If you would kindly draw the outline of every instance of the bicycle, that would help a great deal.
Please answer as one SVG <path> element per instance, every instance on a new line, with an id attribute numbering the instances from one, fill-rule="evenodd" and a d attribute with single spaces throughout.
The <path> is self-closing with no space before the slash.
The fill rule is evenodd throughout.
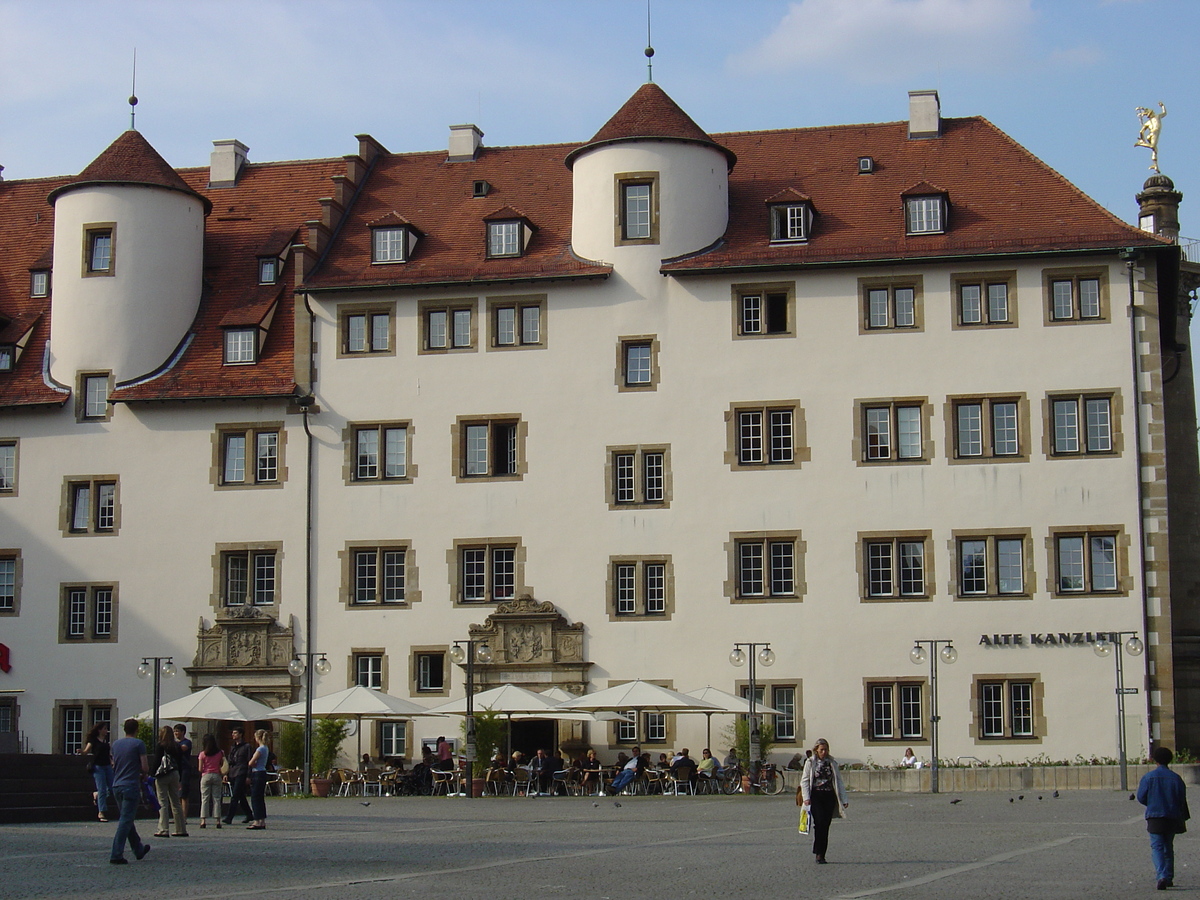
<path id="1" fill-rule="evenodd" d="M 757 780 L 748 778 L 745 770 L 740 766 L 723 768 L 718 776 L 723 794 L 731 795 L 740 791 L 750 793 L 757 792 L 768 795 L 778 795 L 785 790 L 785 781 L 783 773 L 775 764 L 764 762 L 760 764 Z"/>

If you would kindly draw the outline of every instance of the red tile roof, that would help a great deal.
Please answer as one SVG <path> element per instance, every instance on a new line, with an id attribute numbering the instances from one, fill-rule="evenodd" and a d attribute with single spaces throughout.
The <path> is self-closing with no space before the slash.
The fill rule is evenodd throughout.
<path id="1" fill-rule="evenodd" d="M 107 184 L 127 184 L 150 185 L 178 191 L 195 196 L 205 204 L 207 214 L 212 203 L 188 185 L 138 131 L 129 129 L 119 137 L 75 178 L 56 188 L 47 198 L 52 204 L 61 193 L 83 187 Z"/>
<path id="2" fill-rule="evenodd" d="M 321 217 L 318 199 L 331 193 L 331 177 L 345 172 L 343 159 L 245 165 L 236 187 L 207 189 L 208 168 L 172 172 L 182 189 L 203 197 L 214 206 L 206 221 L 203 280 L 203 298 L 184 350 L 168 370 L 113 392 L 113 400 L 159 400 L 288 396 L 295 392 L 291 262 L 285 266 L 276 285 L 258 286 L 258 255 L 282 250 L 293 240 L 305 239 L 304 223 Z M 7 333 L 17 322 L 36 321 L 33 333 L 13 372 L 0 375 L 0 408 L 63 403 L 70 395 L 45 383 L 42 370 L 51 317 L 52 298 L 30 298 L 30 267 L 49 268 L 53 230 L 53 207 L 46 203 L 49 192 L 80 183 L 80 178 L 63 178 L 0 182 L 0 329 Z M 223 363 L 223 325 L 260 323 L 274 304 L 275 310 L 257 365 L 226 367 Z"/>
<path id="3" fill-rule="evenodd" d="M 23 323 L 35 321 L 33 332 L 12 372 L 0 375 L 0 408 L 64 403 L 70 395 L 47 384 L 43 377 L 45 346 L 49 331 L 50 298 L 30 298 L 30 269 L 49 268 L 53 234 L 53 209 L 45 202 L 48 192 L 64 184 L 69 179 L 55 178 L 19 181 L 0 181 L 0 325 L 5 332 L 5 342 L 17 339 L 20 335 L 8 332 L 11 327 L 24 333 Z"/>
<path id="4" fill-rule="evenodd" d="M 1096 250 L 1164 244 L 1113 216 L 983 118 L 944 119 L 941 138 L 909 140 L 906 122 L 723 134 L 714 137 L 738 157 L 729 182 L 730 219 L 725 235 L 711 248 L 662 263 L 663 273 L 678 275 Z M 322 217 L 318 198 L 332 194 L 330 178 L 346 171 L 343 159 L 245 165 L 235 187 L 208 189 L 206 168 L 164 173 L 137 132 L 127 132 L 78 177 L 0 182 L 0 329 L 12 336 L 32 322 L 33 333 L 13 373 L 0 376 L 0 408 L 65 402 L 64 392 L 46 383 L 42 371 L 51 300 L 29 298 L 29 269 L 47 264 L 54 214 L 45 197 L 86 181 L 134 178 L 195 193 L 213 203 L 205 235 L 204 297 L 189 337 L 162 370 L 117 389 L 115 401 L 288 396 L 295 391 L 291 258 L 276 285 L 259 286 L 257 257 L 306 239 L 305 223 Z M 571 250 L 572 182 L 564 161 L 598 141 L 648 138 L 711 141 L 660 89 L 648 84 L 589 143 L 481 149 L 474 161 L 448 162 L 445 153 L 380 154 L 306 287 L 315 292 L 528 283 L 609 276 L 611 265 L 577 258 Z M 944 192 L 949 202 L 946 233 L 906 236 L 902 198 L 916 186 L 923 192 Z M 816 212 L 810 239 L 803 243 L 771 244 L 767 203 L 806 200 Z M 512 212 L 536 228 L 523 256 L 487 258 L 487 220 Z M 420 238 L 409 262 L 372 265 L 370 227 L 386 223 L 409 225 Z M 262 323 L 274 309 L 257 365 L 223 366 L 223 327 Z M 867 155 L 876 161 L 873 174 L 859 174 L 858 159 Z M 479 179 L 492 185 L 485 199 L 472 195 Z"/>
<path id="5" fill-rule="evenodd" d="M 982 117 L 944 119 L 942 138 L 909 140 L 907 122 L 723 134 L 715 136 L 738 154 L 739 164 L 729 175 L 730 221 L 722 241 L 707 251 L 663 262 L 662 271 L 668 274 L 825 265 L 1115 248 L 1130 246 L 1162 246 L 1164 242 L 1118 219 Z M 788 188 L 808 195 L 817 213 L 808 242 L 771 245 L 766 202 Z M 945 234 L 906 235 L 902 196 L 913 193 L 946 193 L 949 213 Z M 876 161 L 873 174 L 858 174 L 858 159 L 867 155 Z"/>
<path id="6" fill-rule="evenodd" d="M 716 142 L 706 133 L 656 84 L 651 82 L 642 85 L 634 94 L 587 143 L 573 150 L 566 158 L 567 167 L 571 167 L 578 156 L 602 145 L 643 140 L 692 142 L 712 146 L 725 154 L 731 169 L 735 163 L 736 155 Z"/>
<path id="7" fill-rule="evenodd" d="M 544 145 L 527 147 L 482 148 L 474 161 L 448 162 L 445 153 L 388 154 L 379 157 L 328 254 L 304 286 L 317 292 L 342 289 L 424 287 L 439 284 L 496 284 L 608 276 L 611 266 L 578 258 L 570 250 L 571 177 L 562 160 L 573 145 Z M 486 254 L 487 218 L 505 205 L 518 209 L 536 230 L 523 256 L 488 259 Z M 371 263 L 371 226 L 394 221 L 386 217 L 394 214 L 421 234 L 409 262 L 378 264 Z M 492 186 L 486 197 L 473 197 L 473 184 L 482 179 Z"/>
<path id="8" fill-rule="evenodd" d="M 191 330 L 194 337 L 174 366 L 157 376 L 114 391 L 113 400 L 130 401 L 254 397 L 287 397 L 296 391 L 294 372 L 293 264 L 290 255 L 275 285 L 259 285 L 258 256 L 269 246 L 277 249 L 288 241 L 281 233 L 289 230 L 299 242 L 306 236 L 301 223 L 321 218 L 320 198 L 331 193 L 330 177 L 344 173 L 344 160 L 324 160 L 244 165 L 235 187 L 207 189 L 208 168 L 179 171 L 183 180 L 212 200 L 214 209 L 206 221 L 204 281 L 206 294 Z M 258 325 L 273 306 L 275 310 L 257 364 L 224 366 L 224 326 Z"/>

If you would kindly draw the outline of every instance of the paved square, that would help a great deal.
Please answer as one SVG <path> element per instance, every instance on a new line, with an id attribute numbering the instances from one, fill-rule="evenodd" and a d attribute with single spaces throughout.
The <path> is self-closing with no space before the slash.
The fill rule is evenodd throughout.
<path id="1" fill-rule="evenodd" d="M 827 866 L 814 866 L 809 839 L 797 834 L 798 810 L 790 797 L 487 798 L 272 799 L 268 804 L 268 830 L 251 833 L 240 827 L 201 830 L 193 817 L 188 839 L 149 839 L 153 849 L 146 861 L 117 868 L 106 863 L 114 824 L 86 823 L 0 826 L 4 900 L 34 898 L 184 900 L 247 898 L 485 898 L 493 900 L 556 898 L 868 898 L 927 900 L 1015 898 L 1119 898 L 1155 893 L 1141 807 L 1122 793 L 1064 792 L 1060 799 L 1035 794 L 901 794 L 853 795 L 848 819 L 833 825 Z M 1191 834 L 1177 840 L 1177 891 L 1200 891 Z M 143 835 L 153 832 L 154 822 L 145 820 Z"/>

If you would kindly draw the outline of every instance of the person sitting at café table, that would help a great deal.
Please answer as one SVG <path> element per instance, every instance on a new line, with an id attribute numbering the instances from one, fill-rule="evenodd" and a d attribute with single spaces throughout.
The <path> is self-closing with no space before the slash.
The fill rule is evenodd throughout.
<path id="1" fill-rule="evenodd" d="M 629 786 L 649 762 L 649 753 L 642 756 L 636 756 L 628 760 L 610 784 L 609 794 L 616 795 Z"/>
<path id="2" fill-rule="evenodd" d="M 667 753 L 660 753 L 657 765 L 658 770 L 669 770 L 672 764 L 668 758 Z"/>
<path id="3" fill-rule="evenodd" d="M 697 765 L 695 761 L 690 758 L 688 748 L 683 748 L 678 756 L 672 764 L 670 770 L 675 778 L 679 778 L 686 777 L 694 789 L 697 777 Z"/>
<path id="4" fill-rule="evenodd" d="M 538 785 L 538 793 L 550 793 L 555 772 L 553 759 L 546 751 L 539 748 L 538 753 L 533 758 L 533 775 Z"/>
<path id="5" fill-rule="evenodd" d="M 523 768 L 524 754 L 518 750 L 514 750 L 511 755 L 506 768 L 511 776 L 518 768 Z"/>
<path id="6" fill-rule="evenodd" d="M 599 789 L 600 783 L 600 774 L 602 767 L 601 763 L 594 749 L 589 748 L 580 766 L 583 772 L 582 786 L 584 794 L 591 793 L 593 788 Z"/>
<path id="7" fill-rule="evenodd" d="M 702 752 L 702 758 L 697 767 L 697 773 L 699 777 L 706 778 L 711 778 L 715 776 L 719 770 L 716 759 L 712 755 L 710 748 L 704 748 Z"/>
<path id="8" fill-rule="evenodd" d="M 740 761 L 736 749 L 731 747 L 728 754 L 722 763 L 722 767 L 736 767 L 740 765 Z"/>

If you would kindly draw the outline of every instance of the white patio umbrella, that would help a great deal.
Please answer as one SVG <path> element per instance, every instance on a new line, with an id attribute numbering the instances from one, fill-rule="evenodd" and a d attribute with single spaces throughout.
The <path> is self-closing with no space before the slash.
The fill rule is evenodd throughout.
<path id="1" fill-rule="evenodd" d="M 275 720 L 293 722 L 298 720 L 286 713 L 219 686 L 212 686 L 182 698 L 160 705 L 158 712 L 160 720 L 184 721 L 189 720 L 229 720 L 242 721 Z M 137 718 L 154 717 L 154 710 L 150 709 L 138 714 Z"/>
<path id="2" fill-rule="evenodd" d="M 508 720 L 508 737 L 506 751 L 511 755 L 511 723 L 513 719 L 558 719 L 584 721 L 596 721 L 600 718 L 586 712 L 569 711 L 562 708 L 554 699 L 512 684 L 506 684 L 474 694 L 472 707 L 477 711 L 483 709 L 505 715 Z M 466 715 L 466 698 L 464 697 L 431 709 L 430 714 Z"/>
<path id="3" fill-rule="evenodd" d="M 597 692 L 561 702 L 558 708 L 588 711 L 612 711 L 643 710 L 668 712 L 705 711 L 724 712 L 722 707 L 714 703 L 700 699 L 654 684 L 639 679 Z"/>
<path id="4" fill-rule="evenodd" d="M 748 698 L 740 697 L 712 687 L 707 686 L 694 691 L 686 692 L 687 696 L 693 697 L 715 704 L 723 708 L 717 710 L 705 711 L 707 732 L 706 743 L 711 748 L 711 718 L 714 713 L 719 712 L 742 714 L 748 714 Z M 779 715 L 781 711 L 761 703 L 756 703 L 756 713 L 772 715 Z"/>
<path id="5" fill-rule="evenodd" d="M 352 718 L 356 720 L 356 731 L 358 739 L 358 756 L 361 757 L 361 720 L 366 719 L 380 719 L 432 715 L 438 715 L 427 708 L 405 699 L 393 696 L 374 689 L 358 685 L 347 689 L 312 699 L 312 715 L 316 718 Z M 283 707 L 278 711 L 303 717 L 307 707 L 303 700 Z"/>
<path id="6" fill-rule="evenodd" d="M 616 720 L 629 721 L 629 716 L 621 712 L 607 711 L 598 711 L 593 713 L 575 712 L 569 712 L 560 708 L 554 718 L 587 721 L 611 721 Z M 542 697 L 550 700 L 556 704 L 560 704 L 564 701 L 574 699 L 576 697 L 560 687 L 553 687 L 537 693 Z"/>
<path id="7" fill-rule="evenodd" d="M 720 712 L 725 711 L 716 704 L 638 679 L 597 692 L 561 702 L 560 708 L 592 711 L 598 713 L 604 711 L 709 712 Z"/>

